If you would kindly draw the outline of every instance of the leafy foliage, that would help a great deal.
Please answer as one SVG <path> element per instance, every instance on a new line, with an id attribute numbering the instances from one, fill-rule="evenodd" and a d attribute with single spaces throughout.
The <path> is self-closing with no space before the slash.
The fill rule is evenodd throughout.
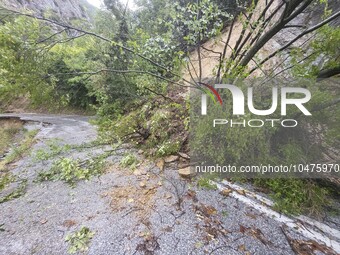
<path id="1" fill-rule="evenodd" d="M 137 164 L 139 163 L 139 161 L 134 154 L 128 153 L 126 153 L 123 158 L 122 158 L 120 162 L 120 166 L 121 166 L 125 168 L 135 169 Z"/>
<path id="2" fill-rule="evenodd" d="M 96 232 L 89 231 L 91 230 L 87 227 L 83 226 L 80 230 L 72 234 L 67 235 L 65 239 L 65 241 L 69 243 L 69 247 L 68 252 L 70 254 L 74 254 L 78 252 L 83 252 L 87 251 L 91 240 Z"/>
<path id="3" fill-rule="evenodd" d="M 203 0 L 196 3 L 188 3 L 187 6 L 183 7 L 178 3 L 175 3 L 174 7 L 173 16 L 173 21 L 169 25 L 172 29 L 176 29 L 176 35 L 184 35 L 183 39 L 187 42 L 189 46 L 196 45 L 198 40 L 205 40 L 217 35 L 223 27 L 223 19 L 230 18 L 229 14 L 223 11 L 215 4 L 209 0 Z"/>
<path id="4" fill-rule="evenodd" d="M 236 128 L 223 130 L 219 126 L 216 131 L 220 134 L 213 143 L 208 137 L 214 135 L 211 125 L 214 114 L 229 119 L 233 116 L 220 108 L 210 108 L 212 113 L 202 121 L 198 121 L 195 115 L 189 117 L 188 109 L 180 91 L 176 94 L 169 84 L 182 75 L 183 67 L 191 61 L 189 57 L 195 47 L 208 39 L 219 35 L 228 22 L 242 10 L 238 20 L 242 26 L 237 49 L 232 49 L 231 58 L 223 59 L 218 67 L 222 67 L 225 81 L 235 77 L 247 77 L 250 73 L 242 62 L 243 56 L 250 53 L 251 59 L 256 63 L 258 50 L 252 51 L 252 45 L 242 44 L 248 40 L 258 43 L 266 29 L 265 18 L 254 21 L 248 19 L 255 11 L 256 1 L 203 0 L 197 1 L 138 0 L 137 4 L 143 7 L 132 13 L 118 0 L 104 0 L 107 10 L 98 12 L 92 31 L 108 38 L 106 42 L 70 29 L 58 30 L 32 19 L 21 16 L 15 17 L 5 17 L 0 26 L 0 100 L 2 105 L 19 96 L 28 96 L 34 106 L 48 106 L 55 109 L 69 106 L 83 109 L 94 108 L 99 116 L 99 128 L 102 142 L 130 142 L 146 150 L 149 155 L 159 157 L 174 154 L 180 150 L 187 150 L 188 126 L 189 120 L 195 137 L 192 141 L 193 154 L 204 155 L 207 159 L 235 165 L 265 163 L 278 164 L 282 162 L 301 163 L 317 160 L 325 148 L 324 135 L 327 131 L 329 141 L 336 144 L 339 133 L 339 110 L 335 106 L 317 110 L 324 102 L 331 102 L 336 96 L 335 90 L 326 86 L 309 84 L 303 85 L 313 93 L 313 99 L 307 106 L 317 111 L 308 120 L 298 115 L 301 126 L 290 130 L 278 127 L 274 128 L 248 129 Z M 339 67 L 339 28 L 324 26 L 318 33 L 307 51 L 301 48 L 290 48 L 289 62 L 294 66 L 291 73 L 294 77 L 316 78 L 322 71 Z M 312 209 L 313 201 L 307 196 L 314 197 L 316 205 L 327 194 L 321 189 L 315 188 L 312 193 L 303 192 L 303 187 L 314 187 L 308 182 L 294 180 L 287 182 L 280 190 L 282 180 L 269 180 L 265 185 L 274 191 L 283 211 L 294 211 L 300 203 Z M 39 176 L 44 180 L 62 180 L 72 185 L 79 181 L 101 173 L 102 159 L 87 162 L 87 168 L 83 168 L 82 162 L 69 158 L 61 158 L 54 163 L 51 170 Z M 48 154 L 38 150 L 37 157 L 44 160 L 56 156 L 69 149 L 50 145 Z M 271 96 L 265 95 L 254 102 L 259 107 L 267 107 Z M 28 149 L 27 145 L 8 157 L 4 162 L 11 162 Z M 132 166 L 137 163 L 131 155 L 125 155 L 121 165 Z M 290 108 L 287 117 L 295 118 L 299 112 Z M 317 129 L 321 129 L 322 137 L 314 140 Z M 191 109 L 199 109 L 198 102 L 192 101 Z M 229 99 L 224 106 L 229 110 L 232 106 Z M 206 180 L 200 180 L 202 186 L 207 185 Z M 251 114 L 247 114 L 245 118 L 256 118 Z M 289 189 L 293 189 L 295 195 L 289 195 Z M 301 61 L 307 53 L 312 56 Z M 325 10 L 325 17 L 329 16 L 329 10 Z M 56 20 L 50 12 L 45 14 Z M 277 113 L 272 118 L 281 118 Z M 131 49 L 123 51 L 122 46 Z"/>
<path id="5" fill-rule="evenodd" d="M 57 142 L 59 141 L 55 140 L 48 140 L 46 144 L 48 145 L 48 149 L 44 148 L 42 149 L 38 149 L 35 153 L 35 158 L 38 162 L 39 161 L 47 160 L 60 154 L 68 151 L 71 149 L 71 146 L 67 144 L 62 146 L 59 146 Z"/>
<path id="6" fill-rule="evenodd" d="M 315 38 L 310 45 L 307 54 L 308 58 L 307 58 L 302 62 L 299 60 L 306 55 L 303 48 L 294 48 L 291 53 L 292 58 L 291 63 L 294 67 L 292 72 L 294 76 L 299 77 L 307 77 L 311 78 L 315 77 L 319 75 L 320 71 L 329 69 L 339 67 L 339 63 L 338 59 L 333 56 L 340 56 L 340 50 L 338 46 L 340 42 L 340 28 L 327 25 L 319 29 L 317 33 Z"/>
<path id="7" fill-rule="evenodd" d="M 82 167 L 81 161 L 69 158 L 64 157 L 54 161 L 53 165 L 49 171 L 39 173 L 38 180 L 42 181 L 51 180 L 61 180 L 67 183 L 71 186 L 75 186 L 76 183 L 81 180 L 89 180 L 92 176 L 96 176 L 101 174 L 104 170 L 105 164 L 105 160 L 104 162 L 105 155 L 101 155 L 87 161 L 86 164 L 86 168 Z"/>

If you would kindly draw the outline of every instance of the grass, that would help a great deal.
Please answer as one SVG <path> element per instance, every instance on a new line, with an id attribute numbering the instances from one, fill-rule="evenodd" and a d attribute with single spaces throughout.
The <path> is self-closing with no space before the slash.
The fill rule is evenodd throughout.
<path id="1" fill-rule="evenodd" d="M 12 174 L 8 173 L 3 173 L 5 174 L 0 174 L 0 191 L 1 191 L 10 183 L 15 180 L 14 176 Z"/>
<path id="2" fill-rule="evenodd" d="M 217 186 L 216 184 L 212 184 L 210 181 L 216 180 L 218 177 L 218 175 L 212 174 L 206 174 L 198 178 L 197 183 L 198 187 L 203 188 L 209 190 L 217 190 Z"/>
<path id="3" fill-rule="evenodd" d="M 19 132 L 23 130 L 23 125 L 22 121 L 16 120 L 0 120 L 0 155 L 4 154 L 10 147 L 10 145 L 14 143 L 15 141 L 16 136 Z"/>
<path id="4" fill-rule="evenodd" d="M 3 197 L 0 197 L 0 204 L 11 200 L 19 197 L 25 194 L 27 185 L 27 180 L 22 180 L 17 188 L 13 191 L 7 195 Z"/>
<path id="5" fill-rule="evenodd" d="M 320 216 L 322 214 L 325 207 L 330 205 L 330 200 L 328 199 L 329 193 L 329 189 L 322 187 L 313 181 L 306 179 L 298 179 L 290 178 L 285 179 L 277 178 L 275 179 L 256 179 L 253 184 L 270 190 L 270 196 L 275 200 L 274 209 L 283 213 L 290 215 L 307 214 L 316 216 Z"/>
<path id="6" fill-rule="evenodd" d="M 35 141 L 35 137 L 38 132 L 38 130 L 32 130 L 30 131 L 25 131 L 24 133 L 24 137 L 22 141 L 18 147 L 13 147 L 11 152 L 5 157 L 3 161 L 0 162 L 0 172 L 6 170 L 6 165 L 7 165 L 23 157 L 29 150 Z"/>

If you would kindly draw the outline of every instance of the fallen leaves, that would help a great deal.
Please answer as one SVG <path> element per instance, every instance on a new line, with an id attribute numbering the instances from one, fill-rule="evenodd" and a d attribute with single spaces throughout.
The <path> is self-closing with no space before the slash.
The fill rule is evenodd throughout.
<path id="1" fill-rule="evenodd" d="M 247 234 L 245 235 L 252 236 L 254 238 L 258 239 L 260 241 L 265 245 L 272 244 L 270 241 L 266 240 L 265 236 L 264 235 L 260 229 L 256 228 L 246 227 L 242 225 L 239 225 L 239 231 L 243 234 Z"/>
<path id="2" fill-rule="evenodd" d="M 62 225 L 65 227 L 69 228 L 75 225 L 76 225 L 76 221 L 72 220 L 65 220 Z"/>
<path id="3" fill-rule="evenodd" d="M 230 189 L 224 188 L 226 189 L 221 190 L 220 193 L 222 195 L 228 197 L 233 191 Z"/>
<path id="4" fill-rule="evenodd" d="M 127 214 L 129 214 L 133 212 L 137 214 L 137 216 L 143 217 L 147 217 L 154 202 L 154 195 L 157 191 L 158 186 L 150 187 L 147 186 L 145 181 L 141 181 L 138 188 L 134 185 L 118 187 L 113 188 L 112 190 L 106 194 L 111 198 L 110 206 L 113 210 L 115 212 L 126 210 L 128 211 Z"/>
<path id="5" fill-rule="evenodd" d="M 201 203 L 195 206 L 195 210 L 201 214 L 203 216 L 208 218 L 213 215 L 217 214 L 217 210 L 212 206 L 208 206 Z"/>
<path id="6" fill-rule="evenodd" d="M 223 226 L 221 222 L 218 218 L 217 209 L 210 205 L 205 205 L 201 203 L 194 205 L 194 208 L 196 212 L 196 216 L 202 223 L 197 225 L 197 228 L 202 229 L 205 234 L 204 238 L 203 239 L 205 243 L 209 243 L 211 241 L 216 239 L 219 235 L 223 235 L 224 236 L 230 233 Z"/>
<path id="7" fill-rule="evenodd" d="M 292 240 L 291 242 L 291 246 L 296 254 L 299 255 L 304 255 L 315 254 L 315 251 L 318 251 L 324 254 L 328 255 L 332 255 L 336 254 L 333 250 L 326 246 L 318 243 L 313 240 L 306 241 L 302 240 Z"/>
<path id="8" fill-rule="evenodd" d="M 149 232 L 147 233 L 143 233 L 145 234 L 140 237 L 143 237 L 143 241 L 137 245 L 136 250 L 144 254 L 154 254 L 155 251 L 161 248 L 158 242 L 158 237 L 157 237 L 153 234 Z"/>
<path id="9" fill-rule="evenodd" d="M 316 241 L 312 240 L 300 240 L 291 238 L 286 232 L 284 227 L 281 227 L 281 229 L 292 249 L 296 254 L 297 255 L 305 255 L 316 254 L 315 252 L 317 251 L 323 253 L 321 254 L 329 255 L 333 255 L 337 254 L 335 251 L 323 244 L 317 243 Z"/>

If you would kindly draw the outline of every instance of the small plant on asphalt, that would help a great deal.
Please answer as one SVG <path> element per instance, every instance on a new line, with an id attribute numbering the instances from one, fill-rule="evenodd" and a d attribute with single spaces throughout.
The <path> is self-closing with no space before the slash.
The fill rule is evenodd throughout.
<path id="1" fill-rule="evenodd" d="M 210 182 L 213 180 L 217 178 L 217 176 L 212 174 L 208 174 L 210 175 L 205 175 L 199 178 L 197 182 L 198 187 L 203 188 L 210 190 L 217 190 L 217 185 Z"/>
<path id="2" fill-rule="evenodd" d="M 229 215 L 227 211 L 222 211 L 221 213 L 223 217 L 227 217 Z"/>
<path id="3" fill-rule="evenodd" d="M 42 149 L 38 149 L 35 153 L 35 160 L 38 161 L 48 160 L 49 159 L 55 157 L 60 154 L 68 151 L 71 150 L 71 145 L 65 144 L 67 145 L 58 145 L 58 140 L 54 139 L 47 141 L 48 149 L 44 148 Z"/>
<path id="4" fill-rule="evenodd" d="M 70 234 L 66 236 L 65 241 L 69 243 L 68 253 L 70 254 L 74 254 L 78 252 L 83 252 L 87 251 L 91 240 L 96 232 L 89 231 L 91 230 L 87 227 L 82 227 L 80 230 L 74 233 Z"/>

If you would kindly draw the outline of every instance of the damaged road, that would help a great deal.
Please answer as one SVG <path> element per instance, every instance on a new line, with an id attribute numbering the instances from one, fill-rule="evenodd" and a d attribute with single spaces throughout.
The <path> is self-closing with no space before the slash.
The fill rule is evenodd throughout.
<path id="1" fill-rule="evenodd" d="M 97 137 L 96 128 L 88 122 L 89 117 L 28 114 L 7 114 L 0 117 L 15 117 L 26 121 L 25 128 L 30 129 L 37 129 L 36 141 L 29 153 L 9 166 L 9 171 L 20 180 L 26 180 L 25 190 L 21 195 L 0 204 L 0 254 L 12 255 L 23 254 L 66 254 L 70 253 L 105 254 L 224 254 L 336 254 L 340 254 L 339 218 L 334 217 L 332 224 L 309 220 L 309 226 L 305 226 L 306 218 L 291 218 L 270 210 L 271 201 L 258 194 L 244 191 L 242 187 L 226 182 L 216 184 L 220 191 L 198 188 L 195 181 L 180 179 L 175 162 L 161 169 L 153 162 L 145 159 L 138 152 L 123 146 L 119 148 L 94 143 Z M 76 159 L 80 162 L 100 155 L 108 151 L 113 152 L 105 158 L 107 164 L 103 173 L 85 180 L 79 180 L 74 187 L 61 180 L 42 181 L 37 177 L 50 169 L 55 161 L 63 157 Z M 88 240 L 84 241 L 83 236 L 78 237 L 83 246 L 72 246 L 71 241 L 64 240 L 84 227 L 89 230 Z M 138 158 L 138 163 L 134 169 L 125 169 L 120 163 L 127 152 Z M 51 150 L 51 148 L 67 148 L 48 158 L 37 160 L 38 152 Z M 4 195 L 9 187 L 0 192 L 0 197 Z M 55 147 L 49 146 L 52 140 Z"/>

